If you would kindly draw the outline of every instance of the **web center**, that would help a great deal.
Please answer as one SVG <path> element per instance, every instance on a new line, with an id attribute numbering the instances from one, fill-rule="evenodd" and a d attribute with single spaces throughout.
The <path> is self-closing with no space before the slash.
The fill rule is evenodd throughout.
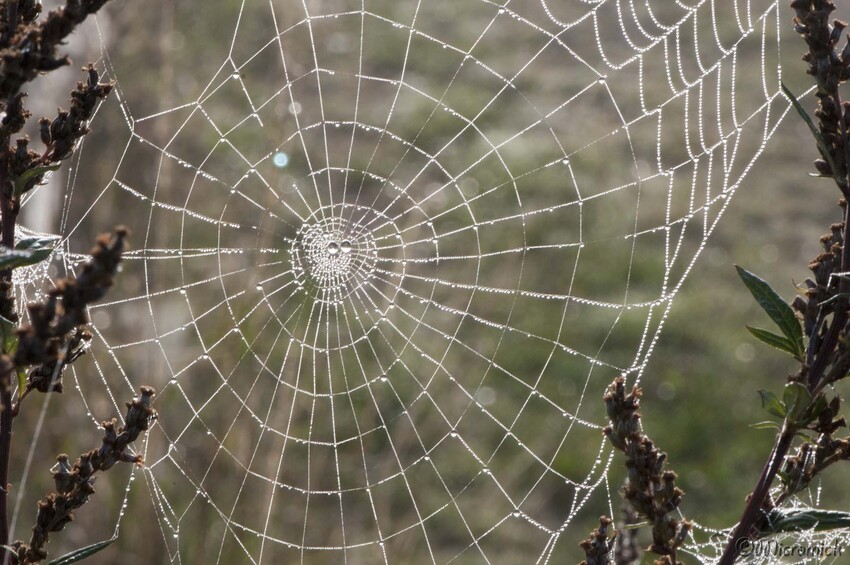
<path id="1" fill-rule="evenodd" d="M 331 303 L 339 302 L 370 279 L 374 271 L 377 258 L 377 248 L 373 234 L 369 228 L 362 220 L 354 221 L 339 212 L 332 217 L 308 219 L 299 230 L 290 250 L 293 270 L 298 286 L 320 300 Z"/>

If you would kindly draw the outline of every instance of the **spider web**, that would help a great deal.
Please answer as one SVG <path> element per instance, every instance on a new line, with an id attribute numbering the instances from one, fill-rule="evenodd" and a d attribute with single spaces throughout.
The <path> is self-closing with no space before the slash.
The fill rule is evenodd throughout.
<path id="1" fill-rule="evenodd" d="M 118 87 L 93 120 L 95 130 L 69 174 L 61 215 L 62 266 L 71 272 L 84 257 L 92 235 L 119 221 L 131 228 L 133 245 L 110 301 L 91 308 L 95 337 L 88 358 L 72 374 L 85 406 L 114 409 L 142 383 L 156 386 L 161 419 L 141 447 L 147 462 L 142 474 L 163 540 L 162 562 L 561 562 L 578 557 L 574 524 L 588 507 L 617 516 L 616 485 L 606 480 L 613 453 L 603 439 L 602 389 L 619 373 L 639 381 L 675 297 L 742 180 L 789 108 L 779 89 L 779 27 L 787 18 L 774 1 L 584 1 L 313 0 L 247 1 L 171 7 L 149 17 L 156 25 L 101 20 L 102 65 Z M 693 554 L 711 559 L 717 547 L 693 543 Z M 40 288 L 45 273 L 28 272 L 28 283 Z M 162 58 L 142 57 L 158 42 Z"/>

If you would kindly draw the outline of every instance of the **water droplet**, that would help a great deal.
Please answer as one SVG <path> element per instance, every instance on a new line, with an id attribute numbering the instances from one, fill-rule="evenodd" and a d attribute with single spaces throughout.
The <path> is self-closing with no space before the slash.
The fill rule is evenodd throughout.
<path id="1" fill-rule="evenodd" d="M 281 151 L 277 151 L 274 155 L 272 160 L 274 165 L 279 168 L 286 168 L 289 162 L 289 157 L 287 153 Z"/>
<path id="2" fill-rule="evenodd" d="M 231 73 L 231 79 L 236 80 L 238 80 L 240 77 L 241 76 L 239 72 L 238 71 Z"/>
<path id="3" fill-rule="evenodd" d="M 352 245 L 350 241 L 348 240 L 344 240 L 340 245 L 340 250 L 344 253 L 350 253 L 352 250 Z"/>
<path id="4" fill-rule="evenodd" d="M 340 247 L 338 243 L 332 241 L 327 244 L 326 248 L 327 252 L 331 255 L 335 255 L 340 251 Z"/>

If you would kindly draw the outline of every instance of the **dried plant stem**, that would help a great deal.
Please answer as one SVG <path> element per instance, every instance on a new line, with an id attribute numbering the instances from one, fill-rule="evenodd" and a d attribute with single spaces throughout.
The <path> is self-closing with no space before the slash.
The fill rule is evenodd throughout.
<path id="1" fill-rule="evenodd" d="M 621 494 L 635 513 L 650 521 L 652 525 L 652 544 L 648 549 L 661 557 L 655 561 L 655 565 L 679 565 L 677 551 L 691 531 L 692 523 L 676 516 L 684 493 L 676 484 L 676 473 L 666 468 L 667 457 L 640 428 L 639 401 L 643 391 L 635 385 L 627 395 L 625 385 L 625 378 L 621 376 L 615 379 L 607 389 L 603 397 L 610 422 L 603 431 L 614 447 L 625 454 L 628 477 Z M 607 554 L 612 545 L 607 543 L 603 547 L 593 540 L 607 540 L 607 527 L 611 520 L 603 516 L 600 520 L 601 527 L 580 545 L 585 549 L 588 565 L 603 565 L 609 562 L 599 557 L 600 547 Z"/>
<path id="2" fill-rule="evenodd" d="M 835 7 L 833 0 L 794 0 L 789 4 L 795 12 L 794 27 L 810 48 L 803 58 L 809 65 L 808 73 L 815 78 L 819 106 L 817 111 L 818 127 L 812 126 L 821 158 L 814 163 L 821 176 L 833 179 L 842 195 L 843 223 L 831 227 L 833 233 L 822 238 L 826 253 L 818 256 L 810 265 L 818 282 L 811 281 L 806 294 L 810 302 L 798 299 L 809 342 L 804 362 L 797 374 L 789 377 L 789 382 L 804 384 L 813 400 L 825 387 L 847 376 L 849 359 L 845 341 L 848 334 L 850 283 L 846 274 L 850 269 L 850 180 L 850 138 L 848 134 L 849 106 L 841 100 L 839 86 L 850 77 L 850 43 L 839 52 L 836 48 L 848 24 L 838 21 L 829 24 L 829 18 Z M 779 434 L 753 491 L 719 561 L 720 565 L 732 565 L 737 557 L 743 540 L 758 534 L 758 526 L 765 510 L 769 510 L 792 494 L 794 490 L 787 488 L 775 502 L 770 495 L 771 486 L 784 464 L 793 466 L 793 461 L 788 458 L 795 434 L 809 424 L 795 422 L 786 414 Z M 823 423 L 808 426 L 830 442 L 832 452 L 823 455 L 830 462 L 837 458 L 845 458 L 845 451 L 837 444 L 832 446 L 831 435 L 836 427 L 844 426 L 843 419 L 833 422 L 834 413 L 826 410 Z M 831 285 L 835 274 L 839 275 L 837 289 Z M 835 298 L 834 304 L 828 305 L 831 300 L 823 300 L 825 294 Z M 841 248 L 840 259 L 835 261 L 839 244 Z M 817 469 L 806 475 L 808 481 Z"/>
<path id="3" fill-rule="evenodd" d="M 98 83 L 98 74 L 90 64 L 86 84 L 80 83 L 72 94 L 70 111 L 60 110 L 53 121 L 44 118 L 40 121 L 42 142 L 47 146 L 43 154 L 28 149 L 29 138 L 25 136 L 16 138 L 14 149 L 10 148 L 13 135 L 21 131 L 30 115 L 23 105 L 22 87 L 39 75 L 71 63 L 67 56 L 57 56 L 56 51 L 71 32 L 90 15 L 98 11 L 108 0 L 66 0 L 65 5 L 51 12 L 41 24 L 37 20 L 42 8 L 38 0 L 0 0 L 0 22 L 5 30 L 0 35 L 0 108 L 3 112 L 0 122 L 0 245 L 7 250 L 15 248 L 15 230 L 21 195 L 42 181 L 46 170 L 52 170 L 71 155 L 79 138 L 88 133 L 87 123 L 97 102 L 109 93 L 112 85 Z M 9 361 L 12 351 L 2 351 L 0 358 L 0 547 L 9 547 L 8 512 L 9 472 L 14 412 L 17 408 L 13 403 L 12 395 L 16 382 L 17 371 L 29 365 L 16 357 L 14 362 Z M 0 313 L 12 324 L 18 323 L 12 286 L 12 268 L 0 268 Z M 2 548 L 3 565 L 10 562 L 12 553 Z M 39 364 L 51 361 L 61 373 L 62 360 L 39 360 Z M 22 179 L 28 170 L 32 174 Z"/>
<path id="4" fill-rule="evenodd" d="M 732 534 L 718 565 L 732 565 L 737 557 L 740 549 L 739 544 L 741 539 L 749 539 L 753 528 L 759 519 L 772 485 L 791 447 L 795 432 L 786 421 L 776 439 L 770 456 L 766 462 L 754 490 L 748 498 L 746 505 L 738 524 Z M 833 360 L 833 355 L 841 333 L 848 321 L 848 304 L 846 296 L 850 293 L 850 283 L 845 276 L 839 282 L 838 298 L 833 317 L 824 339 L 817 343 L 807 375 L 809 389 L 813 397 L 821 390 L 828 380 L 823 378 L 827 368 Z M 850 272 L 850 245 L 846 244 L 842 248 L 840 272 Z M 850 242 L 850 204 L 844 207 L 843 242 Z M 820 328 L 815 327 L 812 336 L 819 335 Z M 834 97 L 837 107 L 841 107 L 835 92 Z M 843 194 L 848 192 L 845 187 L 840 187 Z"/>
<path id="5" fill-rule="evenodd" d="M 0 402 L 2 402 L 2 410 L 0 410 L 0 483 L 3 483 L 0 487 L 0 540 L 4 546 L 8 546 L 9 538 L 8 513 L 8 482 L 11 446 L 11 438 L 12 416 L 11 410 L 12 400 L 10 387 L 4 387 L 0 393 Z M 8 560 L 9 555 L 7 552 L 4 561 Z"/>
<path id="6" fill-rule="evenodd" d="M 13 417 L 12 386 L 14 368 L 10 365 L 4 368 L 6 374 L 0 376 L 0 547 L 7 547 L 9 543 L 8 506 L 9 482 L 9 472 L 11 452 L 12 428 Z M 0 228 L 2 236 L 0 243 L 7 248 L 14 248 L 14 233 L 16 216 L 13 212 L 13 204 L 5 189 L 7 182 L 7 172 L 6 168 L 9 139 L 5 137 L 0 142 L 0 188 Z M 11 269 L 0 270 L 0 280 L 8 280 L 11 286 L 12 275 Z M 3 554 L 3 564 L 9 563 L 12 554 L 4 549 Z M 17 6 L 14 1 L 10 6 Z"/>
<path id="7" fill-rule="evenodd" d="M 768 459 L 762 471 L 757 484 L 748 500 L 741 518 L 730 539 L 719 562 L 719 565 L 732 565 L 741 549 L 739 539 L 749 539 L 749 533 L 760 516 L 760 511 L 778 471 L 785 458 L 793 440 L 794 432 L 784 425 L 774 445 L 771 455 Z"/>

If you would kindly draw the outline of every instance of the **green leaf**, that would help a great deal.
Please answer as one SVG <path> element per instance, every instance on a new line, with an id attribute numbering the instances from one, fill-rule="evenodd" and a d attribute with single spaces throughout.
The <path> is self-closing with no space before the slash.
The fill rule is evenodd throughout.
<path id="1" fill-rule="evenodd" d="M 0 269 L 16 268 L 36 264 L 49 258 L 60 238 L 55 236 L 45 237 L 29 237 L 21 239 L 16 245 L 14 249 L 0 248 Z"/>
<path id="2" fill-rule="evenodd" d="M 783 392 L 783 402 L 787 417 L 792 423 L 799 423 L 800 417 L 805 413 L 812 403 L 812 397 L 807 387 L 798 382 L 793 382 L 786 385 Z"/>
<path id="3" fill-rule="evenodd" d="M 802 118 L 808 126 L 815 139 L 821 154 L 828 164 L 833 172 L 837 170 L 833 161 L 830 148 L 822 136 L 819 129 L 803 107 L 799 102 L 796 97 L 785 84 L 781 82 L 781 89 L 797 112 Z"/>
<path id="4" fill-rule="evenodd" d="M 0 316 L 0 337 L 2 337 L 2 348 L 4 353 L 8 354 L 12 354 L 16 348 L 17 342 L 17 326 L 13 322 L 2 316 Z"/>
<path id="5" fill-rule="evenodd" d="M 4 248 L 0 250 L 0 269 L 13 269 L 38 263 L 46 258 L 42 252 L 34 252 L 31 250 L 15 250 Z"/>
<path id="6" fill-rule="evenodd" d="M 4 554 L 4 552 L 0 551 L 0 559 L 4 559 L 4 558 L 8 557 L 9 563 L 17 563 L 17 559 L 11 556 L 17 556 L 17 548 L 10 545 L 0 545 L 0 549 L 4 550 L 8 555 Z"/>
<path id="7" fill-rule="evenodd" d="M 2 340 L 2 352 L 8 355 L 14 355 L 18 344 L 17 325 L 1 315 L 0 318 L 0 337 Z M 22 393 L 26 386 L 27 378 L 27 372 L 25 368 L 21 368 L 17 370 L 18 394 Z"/>
<path id="8" fill-rule="evenodd" d="M 774 429 L 779 430 L 781 427 L 777 422 L 773 421 L 764 421 L 753 424 L 749 426 L 754 429 Z"/>
<path id="9" fill-rule="evenodd" d="M 61 557 L 49 562 L 49 565 L 68 565 L 82 560 L 100 551 L 111 544 L 118 538 L 113 536 L 113 538 L 96 543 L 70 552 Z"/>
<path id="10" fill-rule="evenodd" d="M 772 393 L 766 390 L 758 390 L 761 397 L 762 405 L 769 413 L 780 418 L 785 418 L 785 407 L 779 399 Z"/>
<path id="11" fill-rule="evenodd" d="M 807 409 L 800 419 L 802 424 L 807 425 L 818 418 L 821 413 L 827 408 L 828 404 L 826 400 L 825 395 L 821 392 L 809 405 Z"/>
<path id="12" fill-rule="evenodd" d="M 24 192 L 28 183 L 37 176 L 48 172 L 57 170 L 62 164 L 55 164 L 55 165 L 36 167 L 28 169 L 15 179 L 14 195 L 16 198 Z"/>
<path id="13" fill-rule="evenodd" d="M 771 534 L 802 531 L 825 531 L 850 527 L 850 513 L 840 511 L 813 509 L 794 509 L 790 510 L 774 509 L 768 515 L 764 523 L 765 527 L 762 531 L 763 534 Z"/>
<path id="14" fill-rule="evenodd" d="M 48 248 L 53 249 L 61 238 L 61 236 L 55 235 L 48 235 L 46 236 L 31 236 L 20 238 L 15 247 L 15 249 L 22 250 Z"/>
<path id="15" fill-rule="evenodd" d="M 17 379 L 18 389 L 17 393 L 20 400 L 26 388 L 27 384 L 27 371 L 25 368 L 21 368 L 16 371 L 17 375 Z"/>
<path id="16" fill-rule="evenodd" d="M 746 326 L 752 335 L 764 343 L 782 351 L 789 353 L 796 359 L 802 363 L 803 359 L 799 357 L 797 349 L 791 341 L 787 338 L 763 329 L 757 328 L 748 325 Z"/>
<path id="17" fill-rule="evenodd" d="M 795 351 L 795 357 L 801 360 L 804 358 L 805 352 L 802 327 L 793 310 L 767 282 L 740 266 L 736 266 L 737 272 L 759 305 L 779 328 L 783 335 L 788 339 Z"/>
<path id="18" fill-rule="evenodd" d="M 36 263 L 46 259 L 51 255 L 57 244 L 61 240 L 60 236 L 33 236 L 20 239 L 15 246 L 15 250 L 32 252 L 32 258 Z"/>

